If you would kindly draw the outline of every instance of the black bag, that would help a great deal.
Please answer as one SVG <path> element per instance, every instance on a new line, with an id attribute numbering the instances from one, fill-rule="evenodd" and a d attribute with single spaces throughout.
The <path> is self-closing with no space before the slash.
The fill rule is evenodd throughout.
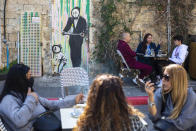
<path id="1" fill-rule="evenodd" d="M 52 111 L 47 111 L 38 116 L 34 123 L 33 124 L 34 130 L 37 131 L 59 131 L 63 130 L 61 128 L 61 122 L 57 117 Z"/>

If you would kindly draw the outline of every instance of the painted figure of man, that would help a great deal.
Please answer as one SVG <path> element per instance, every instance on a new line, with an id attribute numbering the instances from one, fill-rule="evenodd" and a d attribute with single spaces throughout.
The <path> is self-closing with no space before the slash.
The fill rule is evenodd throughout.
<path id="1" fill-rule="evenodd" d="M 52 48 L 52 50 L 55 56 L 55 65 L 54 63 L 55 67 L 54 72 L 58 74 L 60 74 L 67 62 L 67 60 L 65 56 L 61 51 L 62 48 L 61 45 L 54 45 Z"/>
<path id="2" fill-rule="evenodd" d="M 79 67 L 81 63 L 81 51 L 84 35 L 85 37 L 86 31 L 86 20 L 81 16 L 80 15 L 80 8 L 78 7 L 76 7 L 72 9 L 71 14 L 72 17 L 69 17 L 66 25 L 64 29 L 62 34 L 65 35 L 70 35 L 69 42 L 70 48 L 70 52 L 72 64 L 73 67 Z M 72 34 L 70 34 L 66 32 L 70 32 L 70 28 L 72 30 L 71 33 Z"/>

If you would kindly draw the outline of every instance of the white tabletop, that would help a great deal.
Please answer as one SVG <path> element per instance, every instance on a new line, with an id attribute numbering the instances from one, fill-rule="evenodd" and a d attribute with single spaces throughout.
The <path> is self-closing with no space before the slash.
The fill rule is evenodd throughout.
<path id="1" fill-rule="evenodd" d="M 61 119 L 62 129 L 73 129 L 76 125 L 77 119 L 79 118 L 75 118 L 71 116 L 71 112 L 75 111 L 74 110 L 74 108 L 62 108 L 60 109 L 60 113 Z"/>

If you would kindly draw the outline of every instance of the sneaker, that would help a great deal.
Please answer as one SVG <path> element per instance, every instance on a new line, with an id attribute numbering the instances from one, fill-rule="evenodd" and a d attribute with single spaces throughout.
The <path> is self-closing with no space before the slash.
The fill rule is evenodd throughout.
<path id="1" fill-rule="evenodd" d="M 139 86 L 143 88 L 145 87 L 145 83 L 142 79 L 136 78 L 136 81 Z"/>
<path id="2" fill-rule="evenodd" d="M 134 78 L 133 80 L 132 78 L 133 83 L 137 85 L 138 84 L 136 80 L 138 78 Z"/>

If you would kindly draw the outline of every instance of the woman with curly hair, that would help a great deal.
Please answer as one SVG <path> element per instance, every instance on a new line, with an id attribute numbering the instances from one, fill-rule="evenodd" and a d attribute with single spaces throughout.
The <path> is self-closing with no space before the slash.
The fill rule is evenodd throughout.
<path id="1" fill-rule="evenodd" d="M 122 82 L 120 78 L 118 77 L 107 74 L 103 74 L 96 77 L 91 86 L 88 97 L 87 102 L 87 104 L 77 123 L 77 127 L 75 127 L 74 131 L 146 131 L 147 129 L 142 123 L 139 118 L 144 116 L 144 115 L 132 107 L 127 105 L 125 96 L 122 89 Z"/>

